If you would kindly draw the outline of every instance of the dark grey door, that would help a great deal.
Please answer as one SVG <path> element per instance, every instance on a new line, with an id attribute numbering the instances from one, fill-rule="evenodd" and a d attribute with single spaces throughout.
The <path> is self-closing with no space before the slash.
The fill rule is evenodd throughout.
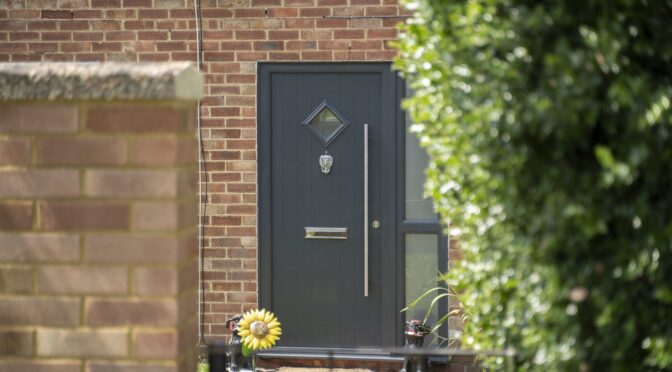
<path id="1" fill-rule="evenodd" d="M 394 231 L 395 107 L 394 76 L 388 64 L 269 64 L 260 66 L 259 76 L 260 230 L 260 285 L 261 305 L 274 310 L 283 324 L 283 336 L 279 346 L 316 347 L 357 347 L 393 345 L 396 328 L 396 302 Z"/>

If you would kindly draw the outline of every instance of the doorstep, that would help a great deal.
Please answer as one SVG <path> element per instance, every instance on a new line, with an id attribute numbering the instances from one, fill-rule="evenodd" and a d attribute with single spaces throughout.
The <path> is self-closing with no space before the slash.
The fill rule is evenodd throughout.
<path id="1" fill-rule="evenodd" d="M 329 369 L 331 368 L 308 367 L 281 367 L 277 369 L 268 369 L 258 368 L 257 370 L 261 372 L 374 372 L 370 369 L 352 368 L 337 368 Z"/>
<path id="2" fill-rule="evenodd" d="M 403 361 L 403 357 L 392 356 L 380 349 L 358 349 L 342 348 L 338 349 L 277 347 L 270 350 L 258 353 L 258 366 L 275 371 L 332 371 L 336 370 L 364 372 L 373 371 L 399 371 Z"/>
<path id="3" fill-rule="evenodd" d="M 404 358 L 400 356 L 393 356 L 381 349 L 371 348 L 327 348 L 305 347 L 277 347 L 270 350 L 259 352 L 256 355 L 261 359 L 314 359 L 337 360 L 362 361 L 402 362 Z"/>

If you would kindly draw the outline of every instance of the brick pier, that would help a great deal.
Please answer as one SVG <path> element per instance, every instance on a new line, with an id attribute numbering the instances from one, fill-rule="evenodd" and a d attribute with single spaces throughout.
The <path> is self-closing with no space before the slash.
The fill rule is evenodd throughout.
<path id="1" fill-rule="evenodd" d="M 184 63 L 165 66 L 117 66 L 109 72 L 104 66 L 46 65 L 0 67 L 0 84 L 4 88 L 0 102 L 0 372 L 164 372 L 189 371 L 195 367 L 197 292 L 197 250 L 195 98 L 170 94 L 171 82 L 187 77 L 200 90 L 200 75 Z M 85 85 L 77 88 L 64 82 L 73 77 L 83 79 Z M 160 97 L 146 90 L 159 84 Z M 86 79 L 99 79 L 86 87 Z M 156 69 L 163 69 L 157 81 Z"/>

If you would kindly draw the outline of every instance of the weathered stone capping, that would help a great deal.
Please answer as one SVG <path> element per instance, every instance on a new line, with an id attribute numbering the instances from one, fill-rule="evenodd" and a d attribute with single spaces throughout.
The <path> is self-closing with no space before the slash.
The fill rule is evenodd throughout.
<path id="1" fill-rule="evenodd" d="M 196 100 L 202 96 L 202 78 L 199 72 L 187 62 L 161 63 L 109 63 L 105 64 L 95 63 L 6 63 L 0 63 L 0 100 L 103 100 L 107 101 L 118 100 Z"/>
<path id="2" fill-rule="evenodd" d="M 171 372 L 194 370 L 197 327 L 197 186 L 196 101 L 203 86 L 199 73 L 187 64 L 46 64 L 0 64 L 0 287 L 0 372 L 88 372 L 127 371 Z"/>

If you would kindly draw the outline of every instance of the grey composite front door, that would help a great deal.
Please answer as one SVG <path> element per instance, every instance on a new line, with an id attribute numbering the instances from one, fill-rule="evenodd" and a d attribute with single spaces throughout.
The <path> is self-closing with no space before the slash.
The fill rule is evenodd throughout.
<path id="1" fill-rule="evenodd" d="M 304 347 L 376 347 L 394 344 L 397 314 L 394 235 L 395 177 L 395 77 L 388 64 L 265 64 L 259 66 L 260 298 L 261 305 L 276 312 L 283 325 L 283 336 L 279 346 Z"/>

